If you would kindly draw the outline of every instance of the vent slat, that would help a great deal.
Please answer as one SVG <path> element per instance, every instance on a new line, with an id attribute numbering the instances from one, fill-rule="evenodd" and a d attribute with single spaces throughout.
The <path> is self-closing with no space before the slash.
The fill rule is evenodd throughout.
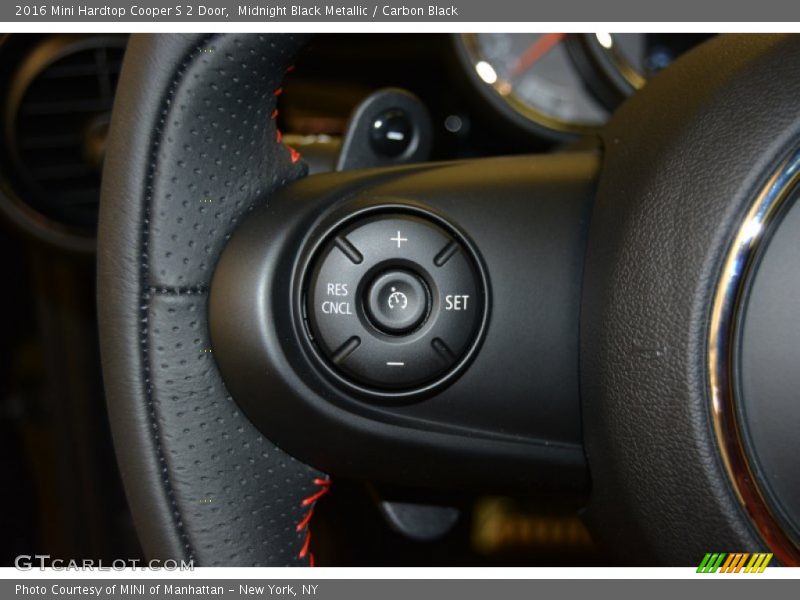
<path id="1" fill-rule="evenodd" d="M 98 73 L 98 68 L 96 63 L 82 65 L 66 65 L 59 67 L 52 67 L 41 75 L 42 79 L 48 80 L 57 79 L 90 76 L 94 75 Z M 119 74 L 121 70 L 121 62 L 113 62 L 106 65 L 105 70 L 110 74 Z"/>
<path id="2" fill-rule="evenodd" d="M 52 135 L 37 137 L 31 137 L 20 140 L 20 147 L 23 149 L 29 149 L 34 150 L 38 149 L 61 148 L 75 146 L 80 146 L 82 142 L 82 136 L 71 134 L 65 134 L 63 135 Z"/>
<path id="3" fill-rule="evenodd" d="M 76 207 L 89 206 L 98 204 L 97 190 L 93 187 L 88 188 L 71 190 L 68 195 L 65 195 L 64 201 L 67 205 Z"/>
<path id="4" fill-rule="evenodd" d="M 83 164 L 67 164 L 65 165 L 52 165 L 33 169 L 32 173 L 35 178 L 41 181 L 48 181 L 73 178 L 86 176 L 92 174 L 93 170 L 89 165 Z"/>
<path id="5" fill-rule="evenodd" d="M 92 99 L 90 100 L 81 100 L 65 102 L 45 102 L 28 104 L 22 107 L 20 111 L 20 115 L 27 116 L 58 115 L 72 113 L 93 113 L 109 111 L 113 103 L 108 100 L 102 99 L 97 100 Z"/>

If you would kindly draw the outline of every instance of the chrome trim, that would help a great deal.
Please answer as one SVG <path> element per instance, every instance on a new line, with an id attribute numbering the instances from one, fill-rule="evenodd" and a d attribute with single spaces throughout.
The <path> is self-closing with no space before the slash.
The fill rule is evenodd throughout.
<path id="1" fill-rule="evenodd" d="M 783 204 L 795 191 L 800 180 L 800 149 L 780 165 L 759 193 L 746 215 L 728 252 L 714 298 L 708 338 L 708 370 L 711 398 L 711 407 L 715 436 L 727 473 L 738 499 L 765 543 L 784 565 L 800 565 L 800 546 L 785 530 L 775 516 L 755 477 L 742 440 L 742 430 L 737 416 L 735 387 L 733 379 L 734 344 L 736 325 L 741 308 L 740 297 L 754 258 L 765 238 L 764 234 Z"/>
<path id="2" fill-rule="evenodd" d="M 610 45 L 606 45 L 600 42 L 598 38 L 598 33 L 588 34 L 591 39 L 590 43 L 594 43 L 599 48 L 601 53 L 606 56 L 612 67 L 630 87 L 629 94 L 643 88 L 648 79 L 619 51 L 619 46 L 614 39 L 614 34 L 609 34 Z"/>

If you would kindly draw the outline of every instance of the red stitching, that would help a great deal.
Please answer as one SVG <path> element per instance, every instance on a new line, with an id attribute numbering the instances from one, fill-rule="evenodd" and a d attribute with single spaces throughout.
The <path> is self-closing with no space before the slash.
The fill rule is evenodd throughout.
<path id="1" fill-rule="evenodd" d="M 312 504 L 327 493 L 329 488 L 324 487 L 312 495 L 306 498 L 302 502 L 302 506 L 308 506 Z"/>
<path id="2" fill-rule="evenodd" d="M 289 153 L 289 156 L 292 163 L 296 163 L 301 159 L 301 154 L 293 148 L 287 145 L 285 145 Z M 276 143 L 281 144 L 283 139 L 283 136 L 280 130 L 276 126 Z M 271 114 L 271 120 L 276 121 L 279 114 L 279 111 L 276 107 Z M 279 87 L 274 90 L 273 95 L 276 98 L 283 93 L 283 87 Z M 287 75 L 295 69 L 294 65 L 290 65 L 286 70 Z"/>
<path id="3" fill-rule="evenodd" d="M 302 520 L 298 523 L 296 527 L 296 531 L 299 532 L 303 530 L 309 523 L 312 517 L 314 512 L 313 508 L 306 513 Z"/>
<path id="4" fill-rule="evenodd" d="M 311 538 L 311 531 L 307 530 L 305 535 L 304 542 L 298 556 L 302 559 L 307 555 L 309 550 Z"/>
<path id="5" fill-rule="evenodd" d="M 330 491 L 331 482 L 330 479 L 314 478 L 313 483 L 321 489 L 319 489 L 305 498 L 300 503 L 301 507 L 309 507 L 308 511 L 304 514 L 303 518 L 299 521 L 296 527 L 297 532 L 305 530 L 305 534 L 302 546 L 298 555 L 298 559 L 303 559 L 308 555 L 309 567 L 315 567 L 315 561 L 313 552 L 310 552 L 311 532 L 309 525 L 314 512 L 314 507 L 317 501 Z"/>

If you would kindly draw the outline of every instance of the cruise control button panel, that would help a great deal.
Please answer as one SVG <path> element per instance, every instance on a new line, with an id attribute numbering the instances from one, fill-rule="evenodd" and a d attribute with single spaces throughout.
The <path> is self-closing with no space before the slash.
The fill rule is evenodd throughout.
<path id="1" fill-rule="evenodd" d="M 385 393 L 414 391 L 445 382 L 476 348 L 485 318 L 487 295 L 477 258 L 464 240 L 445 224 L 424 214 L 380 214 L 359 218 L 333 232 L 313 259 L 306 281 L 305 306 L 311 340 L 334 376 L 363 390 Z"/>

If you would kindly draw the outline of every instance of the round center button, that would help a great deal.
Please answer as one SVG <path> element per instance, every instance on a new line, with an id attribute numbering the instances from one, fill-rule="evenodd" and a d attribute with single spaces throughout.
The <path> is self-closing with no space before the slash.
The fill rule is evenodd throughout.
<path id="1" fill-rule="evenodd" d="M 365 309 L 372 323 L 380 330 L 389 334 L 401 334 L 414 329 L 425 319 L 429 309 L 429 293 L 426 285 L 422 279 L 410 271 L 394 269 L 378 275 L 368 287 L 365 300 Z"/>

